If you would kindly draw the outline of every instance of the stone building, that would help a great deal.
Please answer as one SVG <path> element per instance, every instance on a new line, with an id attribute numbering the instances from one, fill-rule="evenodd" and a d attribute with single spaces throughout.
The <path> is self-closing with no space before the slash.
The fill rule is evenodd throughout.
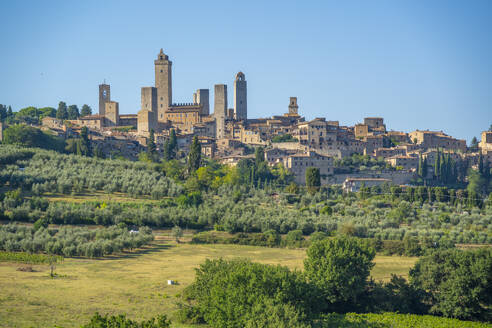
<path id="1" fill-rule="evenodd" d="M 210 114 L 209 95 L 209 89 L 198 89 L 193 95 L 193 103 L 201 105 L 202 107 L 200 114 L 200 115 L 207 116 Z"/>
<path id="2" fill-rule="evenodd" d="M 481 140 L 479 144 L 479 147 L 482 153 L 484 154 L 488 152 L 492 152 L 492 131 L 483 131 L 481 135 Z"/>
<path id="3" fill-rule="evenodd" d="M 410 139 L 416 144 L 425 149 L 436 148 L 441 148 L 451 150 L 459 150 L 465 152 L 467 148 L 465 140 L 461 140 L 453 138 L 447 135 L 441 131 L 423 131 L 417 130 L 410 133 L 409 134 Z"/>
<path id="4" fill-rule="evenodd" d="M 202 109 L 201 105 L 195 104 L 174 104 L 170 106 L 165 114 L 165 121 L 169 122 L 174 126 L 179 129 L 184 133 L 192 133 L 194 125 L 202 122 L 200 112 L 201 114 Z"/>
<path id="5" fill-rule="evenodd" d="M 365 141 L 364 155 L 372 155 L 375 149 L 382 148 L 383 146 L 383 136 L 379 135 L 369 135 L 363 138 L 364 143 Z"/>
<path id="6" fill-rule="evenodd" d="M 234 119 L 239 120 L 247 120 L 247 82 L 245 79 L 245 74 L 239 71 L 236 75 L 234 83 Z"/>
<path id="7" fill-rule="evenodd" d="M 99 130 L 103 129 L 104 125 L 105 117 L 102 115 L 87 115 L 89 116 L 80 117 L 76 120 L 70 120 L 69 122 L 74 125 L 82 127 L 86 127 L 95 130 Z"/>
<path id="8" fill-rule="evenodd" d="M 364 118 L 364 124 L 368 126 L 370 130 L 371 130 L 375 132 L 380 132 L 382 133 L 386 132 L 386 127 L 384 123 L 384 119 L 380 117 L 366 117 L 368 118 Z"/>
<path id="9" fill-rule="evenodd" d="M 168 108 L 172 103 L 172 63 L 169 59 L 169 57 L 164 53 L 162 48 L 157 56 L 157 58 L 154 62 L 155 70 L 155 86 L 157 90 L 158 112 L 158 121 L 166 121 L 165 114 Z"/>
<path id="10" fill-rule="evenodd" d="M 120 122 L 119 121 L 119 103 L 114 101 L 109 101 L 105 103 L 105 113 L 104 118 L 105 116 L 104 124 L 102 125 L 109 127 L 119 126 Z"/>
<path id="11" fill-rule="evenodd" d="M 383 148 L 378 148 L 374 150 L 372 156 L 376 158 L 381 157 L 386 158 L 398 155 L 407 155 L 407 152 L 405 148 L 401 147 L 395 147 L 385 148 L 381 147 Z"/>
<path id="12" fill-rule="evenodd" d="M 99 85 L 99 115 L 104 116 L 105 114 L 105 104 L 110 101 L 111 101 L 110 92 L 110 85 L 104 83 Z"/>
<path id="13" fill-rule="evenodd" d="M 401 143 L 406 143 L 410 141 L 407 133 L 402 132 L 398 131 L 388 131 L 387 133 L 386 131 L 386 135 L 392 142 Z"/>
<path id="14" fill-rule="evenodd" d="M 138 112 L 137 127 L 138 134 L 142 136 L 148 136 L 151 130 L 157 131 L 157 113 L 149 110 L 147 110 L 143 109 Z"/>
<path id="15" fill-rule="evenodd" d="M 214 115 L 216 122 L 216 138 L 221 139 L 225 137 L 225 121 L 227 114 L 227 85 L 223 84 L 216 84 L 214 87 Z"/>
<path id="16" fill-rule="evenodd" d="M 344 192 L 358 192 L 362 186 L 368 187 L 379 186 L 385 184 L 391 184 L 392 180 L 391 179 L 381 178 L 346 178 L 342 185 L 342 188 Z"/>
<path id="17" fill-rule="evenodd" d="M 324 156 L 317 153 L 313 151 L 309 151 L 306 153 L 289 155 L 283 158 L 283 163 L 284 167 L 290 170 L 294 174 L 294 178 L 296 183 L 304 185 L 306 182 L 305 175 L 308 167 L 314 167 L 320 170 L 321 181 L 323 185 L 326 181 L 326 178 L 334 173 L 333 162 L 333 158 L 328 156 Z"/>
<path id="18" fill-rule="evenodd" d="M 288 109 L 288 114 L 286 115 L 297 116 L 298 116 L 298 107 L 299 109 L 297 102 L 297 97 L 290 97 L 290 99 Z"/>
<path id="19" fill-rule="evenodd" d="M 294 135 L 299 141 L 302 145 L 308 145 L 316 148 L 321 146 L 326 143 L 329 144 L 337 141 L 337 126 L 332 125 L 323 118 L 315 118 L 314 120 L 306 122 L 300 122 L 297 126 L 297 130 Z"/>
<path id="20" fill-rule="evenodd" d="M 395 155 L 385 159 L 385 161 L 394 167 L 400 167 L 405 170 L 416 170 L 418 167 L 419 158 L 416 156 L 399 155 Z"/>
<path id="21" fill-rule="evenodd" d="M 366 124 L 356 124 L 354 127 L 354 132 L 355 138 L 361 138 L 365 137 L 369 135 L 369 126 Z"/>
<path id="22" fill-rule="evenodd" d="M 46 116 L 48 117 L 45 117 L 41 120 L 43 128 L 44 127 L 46 127 L 50 129 L 59 130 L 65 130 L 66 128 L 62 120 L 52 117 Z"/>

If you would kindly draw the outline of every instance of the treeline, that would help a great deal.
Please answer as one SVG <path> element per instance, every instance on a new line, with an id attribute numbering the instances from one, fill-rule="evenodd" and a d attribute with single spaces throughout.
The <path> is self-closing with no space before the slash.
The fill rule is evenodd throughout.
<path id="1" fill-rule="evenodd" d="M 337 190 L 324 189 L 313 195 L 309 194 L 295 195 L 284 193 L 271 195 L 268 190 L 224 185 L 217 190 L 208 193 L 194 192 L 152 203 L 142 203 L 90 202 L 78 203 L 58 201 L 50 202 L 40 197 L 24 198 L 20 190 L 8 191 L 0 204 L 0 214 L 4 220 L 34 222 L 41 218 L 55 224 L 91 224 L 110 225 L 122 223 L 130 225 L 161 227 L 169 228 L 177 225 L 183 228 L 206 230 L 216 229 L 234 233 L 266 233 L 272 230 L 278 234 L 285 234 L 299 229 L 303 238 L 317 232 L 322 232 L 328 235 L 342 234 L 366 238 L 402 241 L 406 238 L 415 238 L 422 243 L 444 244 L 465 243 L 492 243 L 492 238 L 489 233 L 492 222 L 492 206 L 468 208 L 463 206 L 437 202 L 420 204 L 398 199 L 392 200 L 390 195 L 373 196 L 369 199 L 361 199 L 354 195 L 340 195 Z"/>
<path id="2" fill-rule="evenodd" d="M 334 160 L 335 173 L 341 174 L 344 173 L 352 173 L 369 170 L 373 171 L 390 170 L 396 170 L 389 163 L 385 162 L 384 158 L 375 158 L 368 155 L 363 155 L 355 153 L 350 156 L 339 159 Z"/>
<path id="3" fill-rule="evenodd" d="M 0 251 L 0 261 L 13 262 L 17 262 L 31 264 L 46 264 L 56 262 L 61 262 L 62 258 L 61 256 L 56 256 L 45 254 L 35 254 L 23 252 L 14 252 Z"/>
<path id="4" fill-rule="evenodd" d="M 410 281 L 394 276 L 386 283 L 372 281 L 369 277 L 376 251 L 367 242 L 356 238 L 338 237 L 315 242 L 308 248 L 303 271 L 291 271 L 285 267 L 253 263 L 246 260 L 208 260 L 197 269 L 195 282 L 183 291 L 178 320 L 188 323 L 205 323 L 214 327 L 301 327 L 324 326 L 327 313 L 368 312 L 392 312 L 435 315 L 455 318 L 487 321 L 491 319 L 490 307 L 492 290 L 488 278 L 492 273 L 492 251 L 488 249 L 469 251 L 453 250 L 437 251 L 419 260 L 410 272 Z"/>
<path id="5" fill-rule="evenodd" d="M 91 229 L 79 227 L 62 227 L 58 229 L 48 229 L 45 222 L 39 221 L 33 226 L 24 226 L 13 224 L 9 224 L 0 226 L 0 250 L 4 250 L 8 252 L 13 252 L 42 253 L 60 255 L 67 257 L 79 256 L 90 257 L 99 257 L 123 251 L 128 249 L 130 250 L 138 248 L 148 243 L 154 239 L 150 229 L 142 227 L 137 231 L 128 231 L 128 229 L 114 226 L 112 227 L 96 229 Z"/>
<path id="6" fill-rule="evenodd" d="M 366 199 L 372 197 L 370 196 L 385 194 L 390 195 L 392 200 L 396 200 L 397 199 L 419 204 L 436 202 L 447 203 L 454 206 L 459 205 L 472 208 L 475 207 L 482 207 L 487 199 L 483 198 L 482 194 L 478 193 L 473 190 L 463 189 L 452 189 L 445 187 L 430 187 L 424 186 L 410 187 L 390 186 L 385 186 L 361 187 L 359 193 L 359 197 Z"/>
<path id="7" fill-rule="evenodd" d="M 49 107 L 38 108 L 33 106 L 23 108 L 16 112 L 13 111 L 11 106 L 8 106 L 0 104 L 0 121 L 10 124 L 40 124 L 42 119 L 46 117 L 51 117 L 66 120 L 64 119 L 75 120 L 82 116 L 92 115 L 92 108 L 86 104 L 83 105 L 79 111 L 78 105 L 71 105 L 67 106 L 66 102 L 60 101 L 57 108 Z"/>
<path id="8" fill-rule="evenodd" d="M 315 242 L 329 238 L 331 238 L 329 234 L 320 231 L 314 232 L 308 237 L 304 236 L 301 230 L 292 230 L 283 236 L 274 230 L 270 230 L 263 233 L 242 233 L 230 234 L 213 231 L 205 231 L 193 235 L 191 243 L 200 244 L 232 244 L 256 246 L 273 247 L 307 248 Z M 401 240 L 383 240 L 375 238 L 367 238 L 367 242 L 375 251 L 384 255 L 415 256 L 421 256 L 437 249 L 447 249 L 456 247 L 453 242 L 435 242 L 427 238 L 418 238 L 407 235 Z M 339 236 L 345 233 L 338 233 Z"/>
<path id="9" fill-rule="evenodd" d="M 156 199 L 166 196 L 176 196 L 182 192 L 182 187 L 178 185 L 171 179 L 167 178 L 157 165 L 149 163 L 114 160 L 104 160 L 82 156 L 68 155 L 37 149 L 30 149 L 35 154 L 28 160 L 18 159 L 17 165 L 8 165 L 0 171 L 0 183 L 8 183 L 11 188 L 20 188 L 24 190 L 31 190 L 36 196 L 46 192 L 56 192 L 67 194 L 89 190 L 95 191 L 102 190 L 109 193 L 120 192 L 136 197 L 144 195 L 151 196 Z M 0 146 L 0 148 L 10 154 L 10 162 L 14 156 L 16 147 L 9 146 Z M 19 150 L 19 155 L 25 154 L 25 150 Z"/>

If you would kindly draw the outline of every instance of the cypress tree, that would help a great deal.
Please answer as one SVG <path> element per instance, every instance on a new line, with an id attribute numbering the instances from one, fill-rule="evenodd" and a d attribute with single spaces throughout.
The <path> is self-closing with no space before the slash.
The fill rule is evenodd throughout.
<path id="1" fill-rule="evenodd" d="M 188 170 L 189 174 L 191 174 L 195 172 L 200 166 L 201 162 L 201 145 L 199 141 L 197 136 L 194 136 L 193 139 L 192 143 L 190 147 L 190 150 L 188 158 Z"/>
<path id="2" fill-rule="evenodd" d="M 437 150 L 436 157 L 434 165 L 434 175 L 437 180 L 439 180 L 440 176 L 441 160 L 439 149 L 439 147 Z"/>
<path id="3" fill-rule="evenodd" d="M 423 177 L 423 160 L 421 154 L 419 157 L 418 167 L 417 172 L 420 177 Z"/>
<path id="4" fill-rule="evenodd" d="M 427 158 L 428 157 L 424 158 L 423 162 L 423 166 L 422 170 L 423 172 L 423 176 L 421 176 L 425 179 L 427 177 L 428 167 Z"/>
<path id="5" fill-rule="evenodd" d="M 480 174 L 484 174 L 484 168 L 483 157 L 481 153 L 479 153 L 478 166 L 478 170 Z"/>
<path id="6" fill-rule="evenodd" d="M 68 119 L 68 115 L 67 106 L 65 102 L 61 101 L 60 100 L 58 107 L 56 115 L 56 118 L 63 120 Z"/>
<path id="7" fill-rule="evenodd" d="M 157 153 L 155 141 L 154 131 L 155 130 L 151 129 L 149 134 L 149 138 L 147 148 L 147 152 L 152 161 L 155 161 Z"/>
<path id="8" fill-rule="evenodd" d="M 172 159 L 176 158 L 177 151 L 178 149 L 176 133 L 174 129 L 171 129 L 169 139 L 169 145 L 170 155 L 170 159 Z"/>

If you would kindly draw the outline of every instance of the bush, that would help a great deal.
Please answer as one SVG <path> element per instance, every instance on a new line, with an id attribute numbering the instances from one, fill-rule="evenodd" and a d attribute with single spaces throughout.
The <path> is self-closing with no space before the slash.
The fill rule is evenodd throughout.
<path id="1" fill-rule="evenodd" d="M 114 316 L 115 315 L 107 316 L 109 315 L 102 316 L 97 312 L 91 319 L 89 323 L 82 326 L 82 328 L 167 328 L 171 327 L 171 322 L 167 319 L 166 315 L 160 315 L 155 318 L 152 318 L 141 322 L 133 321 L 127 318 L 125 314 Z"/>
<path id="2" fill-rule="evenodd" d="M 492 320 L 490 309 L 492 305 L 492 249 L 483 249 L 472 251 L 467 251 L 452 249 L 450 250 L 438 250 L 427 256 L 420 259 L 410 272 L 411 284 L 429 293 L 428 303 L 431 304 L 430 312 L 434 314 L 463 319 Z"/>
<path id="3" fill-rule="evenodd" d="M 356 238 L 342 236 L 331 239 L 326 239 L 314 243 L 307 249 L 307 257 L 304 262 L 305 273 L 309 281 L 320 289 L 324 299 L 330 310 L 343 311 L 347 310 L 357 303 L 359 298 L 364 292 L 366 288 L 370 271 L 374 265 L 372 261 L 375 255 L 375 251 L 366 242 Z"/>
<path id="4" fill-rule="evenodd" d="M 184 291 L 184 300 L 193 305 L 208 325 L 215 327 L 260 327 L 256 318 L 268 326 L 278 324 L 278 327 L 288 327 L 290 323 L 295 327 L 301 327 L 315 311 L 316 299 L 312 290 L 304 281 L 301 274 L 292 271 L 285 267 L 253 263 L 246 260 L 221 260 L 207 260 L 197 269 L 195 282 Z M 187 313 L 197 313 L 188 309 Z"/>

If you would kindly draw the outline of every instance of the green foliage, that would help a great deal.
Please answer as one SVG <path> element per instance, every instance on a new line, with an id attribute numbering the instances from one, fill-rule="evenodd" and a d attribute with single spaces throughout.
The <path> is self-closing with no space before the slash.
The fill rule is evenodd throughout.
<path id="1" fill-rule="evenodd" d="M 12 252 L 0 251 L 0 262 L 11 262 L 31 264 L 48 264 L 54 261 L 58 262 L 62 262 L 63 258 L 60 256 L 55 256 L 54 259 L 52 255 L 42 254 L 35 254 L 23 252 Z"/>
<path id="2" fill-rule="evenodd" d="M 320 176 L 320 172 L 318 168 L 312 167 L 308 167 L 306 170 L 305 176 L 306 180 L 306 186 L 309 188 L 318 188 L 321 184 Z"/>
<path id="3" fill-rule="evenodd" d="M 299 140 L 295 138 L 290 134 L 284 134 L 282 135 L 278 135 L 274 136 L 271 140 L 271 142 L 275 143 L 288 142 L 296 142 Z"/>
<path id="4" fill-rule="evenodd" d="M 176 158 L 177 151 L 177 149 L 178 151 L 176 134 L 174 129 L 171 129 L 169 139 L 165 141 L 163 151 L 163 160 L 168 161 Z"/>
<path id="5" fill-rule="evenodd" d="M 153 240 L 153 236 L 150 229 L 143 227 L 137 232 L 131 232 L 126 229 L 115 226 L 101 229 L 75 228 L 63 227 L 59 229 L 47 229 L 42 226 L 38 228 L 9 224 L 0 226 L 0 250 L 4 250 L 10 252 L 20 252 L 39 253 L 44 252 L 49 254 L 62 255 L 68 257 L 76 256 L 99 257 L 121 251 L 124 249 L 134 249 L 142 246 Z"/>
<path id="6" fill-rule="evenodd" d="M 410 272 L 411 284 L 429 293 L 430 312 L 436 314 L 463 319 L 491 320 L 490 307 L 492 303 L 492 286 L 491 282 L 492 272 L 492 249 L 483 249 L 472 251 L 453 250 L 437 251 L 419 260 Z"/>
<path id="7" fill-rule="evenodd" d="M 155 143 L 155 139 L 154 130 L 152 129 L 151 128 L 147 144 L 147 153 L 149 158 L 153 160 L 151 161 L 157 161 L 157 148 Z"/>
<path id="8" fill-rule="evenodd" d="M 186 289 L 185 300 L 191 302 L 206 323 L 214 327 L 262 327 L 257 324 L 259 323 L 281 327 L 303 327 L 316 305 L 315 295 L 299 273 L 291 271 L 285 267 L 253 263 L 246 260 L 233 260 L 229 261 L 222 259 L 218 260 L 207 260 L 197 269 L 195 282 Z"/>
<path id="9" fill-rule="evenodd" d="M 358 300 L 364 292 L 371 269 L 374 265 L 372 261 L 375 255 L 375 251 L 365 242 L 359 239 L 343 236 L 330 239 L 325 239 L 314 243 L 307 249 L 307 257 L 304 262 L 305 273 L 309 281 L 318 287 L 321 291 L 324 298 L 328 305 L 328 309 L 335 310 L 346 310 L 348 304 L 357 304 Z"/>
<path id="10" fill-rule="evenodd" d="M 80 115 L 79 110 L 77 106 L 78 105 L 70 105 L 67 110 L 68 119 L 71 120 L 77 120 Z"/>
<path id="11" fill-rule="evenodd" d="M 472 322 L 425 315 L 425 316 L 409 314 L 388 313 L 378 314 L 369 313 L 365 314 L 350 313 L 344 314 L 337 314 L 333 313 L 324 316 L 320 323 L 314 327 L 321 328 L 329 328 L 333 327 L 342 328 L 431 328 L 488 328 L 492 326 L 486 323 Z"/>
<path id="12" fill-rule="evenodd" d="M 102 190 L 109 193 L 122 192 L 135 196 L 148 195 L 156 199 L 165 196 L 177 196 L 183 189 L 161 173 L 157 164 L 149 164 L 145 163 L 114 160 L 103 160 L 95 158 L 67 155 L 36 149 L 28 149 L 27 151 L 36 153 L 30 160 L 23 164 L 23 170 L 19 170 L 19 166 L 10 166 L 0 172 L 0 177 L 5 181 L 9 181 L 11 188 L 21 187 L 30 191 L 35 190 L 37 194 L 45 192 L 59 192 L 67 194 L 74 192 L 81 192 L 86 189 L 95 190 Z M 1 145 L 0 155 L 3 151 L 14 153 L 16 148 Z"/>
<path id="13" fill-rule="evenodd" d="M 374 158 L 368 155 L 363 155 L 355 153 L 348 157 L 344 157 L 340 159 L 335 159 L 334 161 L 335 173 L 354 173 L 366 170 L 369 168 L 373 171 L 390 170 L 396 169 L 389 164 L 385 162 L 384 158 L 380 157 L 378 158 Z"/>
<path id="14" fill-rule="evenodd" d="M 407 282 L 405 278 L 392 274 L 390 281 L 386 283 L 370 281 L 367 288 L 367 295 L 363 297 L 363 301 L 361 303 L 362 307 L 361 309 L 368 312 L 392 312 L 405 313 L 424 314 L 428 312 L 428 307 L 425 301 L 426 293 L 420 289 L 416 288 Z"/>
<path id="15" fill-rule="evenodd" d="M 18 124 L 10 126 L 4 130 L 4 135 L 3 144 L 13 144 L 20 145 L 26 147 L 37 147 L 41 148 L 54 150 L 59 151 L 64 151 L 64 141 L 61 139 L 50 134 L 44 132 L 39 129 L 25 125 Z"/>
<path id="16" fill-rule="evenodd" d="M 108 314 L 102 317 L 99 313 L 95 313 L 95 315 L 91 318 L 90 323 L 83 325 L 82 328 L 166 328 L 171 327 L 171 322 L 168 320 L 166 315 L 160 315 L 155 318 L 153 318 L 139 322 L 126 318 L 126 315 L 122 314 L 116 316 L 114 315 L 109 316 Z"/>
<path id="17" fill-rule="evenodd" d="M 178 226 L 174 226 L 172 230 L 172 234 L 175 238 L 176 242 L 180 243 L 179 242 L 179 237 L 180 239 L 183 235 L 183 232 L 181 228 Z"/>
<path id="18" fill-rule="evenodd" d="M 190 147 L 190 151 L 188 157 L 188 173 L 191 174 L 195 172 L 201 165 L 201 145 L 199 141 L 197 136 L 194 136 L 193 139 L 192 143 Z"/>
<path id="19" fill-rule="evenodd" d="M 56 118 L 63 120 L 64 120 L 68 119 L 69 115 L 68 111 L 67 110 L 67 106 L 65 102 L 61 101 L 60 100 L 56 114 Z"/>
<path id="20" fill-rule="evenodd" d="M 80 114 L 81 117 L 92 115 L 92 108 L 86 104 L 84 104 L 81 109 Z"/>

